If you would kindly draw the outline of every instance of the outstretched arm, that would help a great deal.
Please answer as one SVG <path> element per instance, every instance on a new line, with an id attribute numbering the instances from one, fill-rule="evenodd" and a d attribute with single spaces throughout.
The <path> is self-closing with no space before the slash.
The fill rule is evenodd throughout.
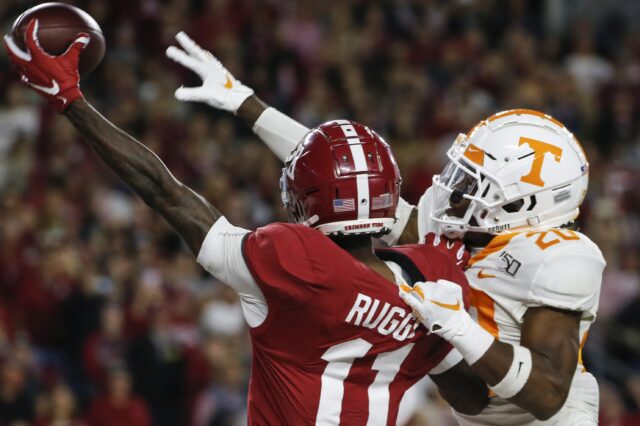
<path id="1" fill-rule="evenodd" d="M 220 212 L 202 197 L 176 179 L 157 156 L 153 152 L 107 120 L 83 99 L 78 99 L 67 108 L 65 115 L 84 139 L 111 169 L 116 174 L 153 209 L 160 213 L 182 238 L 194 255 L 198 254 L 205 236 L 215 221 L 221 216 Z"/>
<path id="2" fill-rule="evenodd" d="M 10 59 L 20 74 L 21 81 L 46 99 L 55 110 L 64 114 L 103 161 L 135 191 L 150 206 L 161 214 L 174 228 L 196 256 L 209 229 L 220 216 L 219 212 L 200 196 L 174 178 L 162 162 L 154 153 L 108 121 L 85 101 L 80 90 L 78 66 L 80 53 L 89 42 L 91 36 L 81 33 L 64 54 L 52 57 L 40 47 L 38 40 L 38 21 L 34 19 L 28 25 L 25 35 L 26 51 L 19 48 L 11 36 L 5 35 L 4 40 Z"/>
<path id="3" fill-rule="evenodd" d="M 293 119 L 264 103 L 255 95 L 253 90 L 235 78 L 222 64 L 216 57 L 199 46 L 183 32 L 176 34 L 176 39 L 180 45 L 181 49 L 175 46 L 170 46 L 166 52 L 168 57 L 197 74 L 202 80 L 202 85 L 198 87 L 179 87 L 174 94 L 179 101 L 192 101 L 205 103 L 215 108 L 231 112 L 238 115 L 241 120 L 252 129 L 275 155 L 283 162 L 310 129 Z"/>
<path id="4" fill-rule="evenodd" d="M 252 95 L 241 105 L 237 112 L 238 117 L 247 125 L 252 128 L 253 131 L 278 158 L 283 163 L 310 130 L 310 129 L 274 108 L 267 105 L 255 95 Z"/>
<path id="5" fill-rule="evenodd" d="M 290 117 L 267 105 L 255 95 L 253 90 L 236 79 L 222 64 L 216 57 L 199 46 L 182 31 L 175 36 L 181 48 L 170 46 L 165 53 L 169 58 L 191 70 L 202 79 L 202 85 L 198 87 L 179 87 L 174 94 L 178 100 L 206 103 L 214 108 L 234 113 L 249 127 L 283 163 L 310 129 Z M 397 220 L 391 233 L 381 239 L 390 246 L 398 244 L 413 243 L 418 242 L 417 227 L 414 220 L 409 222 L 415 207 L 401 199 L 397 212 Z"/>

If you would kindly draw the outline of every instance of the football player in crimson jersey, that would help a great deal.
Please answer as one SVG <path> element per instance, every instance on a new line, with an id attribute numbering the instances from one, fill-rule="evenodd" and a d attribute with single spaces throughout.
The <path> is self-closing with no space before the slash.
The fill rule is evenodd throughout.
<path id="1" fill-rule="evenodd" d="M 395 221 L 401 179 L 389 146 L 366 126 L 344 120 L 326 123 L 310 132 L 288 160 L 281 179 L 283 200 L 293 221 L 305 224 L 272 224 L 253 232 L 233 226 L 214 206 L 174 178 L 155 154 L 108 121 L 85 101 L 79 87 L 78 59 L 83 47 L 89 42 L 89 35 L 81 34 L 65 54 L 54 58 L 42 50 L 37 41 L 37 21 L 31 21 L 25 34 L 26 51 L 21 50 L 9 36 L 5 36 L 5 46 L 24 83 L 42 96 L 72 124 L 102 160 L 173 227 L 205 268 L 237 291 L 251 332 L 253 355 L 249 400 L 249 422 L 258 425 L 309 424 L 396 425 L 403 394 L 428 373 L 448 400 L 460 410 L 474 415 L 488 402 L 486 385 L 472 374 L 460 355 L 449 343 L 419 325 L 399 295 L 398 285 L 408 286 L 418 281 L 446 279 L 466 284 L 465 277 L 451 260 L 429 246 L 411 246 L 374 253 L 371 236 L 385 234 Z"/>
<path id="2" fill-rule="evenodd" d="M 478 326 L 465 311 L 446 308 L 457 305 L 461 296 L 458 287 L 444 281 L 419 284 L 416 290 L 407 289 L 401 294 L 429 329 L 453 343 L 463 354 L 473 370 L 493 388 L 490 405 L 479 415 L 471 417 L 458 413 L 460 423 L 472 425 L 597 424 L 598 388 L 594 378 L 582 366 L 580 351 L 596 314 L 604 260 L 598 248 L 584 235 L 564 226 L 576 218 L 588 184 L 588 163 L 579 142 L 560 122 L 538 111 L 514 110 L 497 114 L 479 123 L 466 135 L 460 135 L 448 153 L 450 161 L 442 174 L 434 177 L 434 187 L 426 190 L 417 209 L 400 199 L 394 229 L 382 238 L 389 244 L 419 240 L 450 254 L 462 265 L 466 259 L 463 244 L 448 239 L 464 238 L 472 254 L 466 274 L 472 288 L 472 312 Z M 169 57 L 198 73 L 204 82 L 201 87 L 177 89 L 176 98 L 183 101 L 198 101 L 235 113 L 252 127 L 254 131 L 281 160 L 296 146 L 297 139 L 309 129 L 260 101 L 249 88 L 238 81 L 208 52 L 202 51 L 182 32 L 176 37 L 186 51 L 171 46 L 166 52 Z"/>

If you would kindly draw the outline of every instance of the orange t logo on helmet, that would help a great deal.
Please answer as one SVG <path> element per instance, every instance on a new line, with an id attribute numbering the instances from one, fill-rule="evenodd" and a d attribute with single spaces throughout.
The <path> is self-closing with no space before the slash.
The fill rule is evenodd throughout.
<path id="1" fill-rule="evenodd" d="M 550 153 L 553 155 L 556 162 L 560 162 L 563 152 L 561 148 L 541 141 L 525 137 L 521 137 L 519 140 L 519 146 L 526 143 L 534 152 L 534 158 L 530 172 L 526 175 L 521 177 L 520 181 L 543 187 L 545 183 L 541 178 L 541 171 L 546 153 Z"/>

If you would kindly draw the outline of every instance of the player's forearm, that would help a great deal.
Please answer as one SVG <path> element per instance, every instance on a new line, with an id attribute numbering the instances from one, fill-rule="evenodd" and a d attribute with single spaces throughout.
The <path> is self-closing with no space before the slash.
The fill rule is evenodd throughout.
<path id="1" fill-rule="evenodd" d="M 563 377 L 561 366 L 554 366 L 550 358 L 529 348 L 531 355 L 531 371 L 523 388 L 514 396 L 508 400 L 531 413 L 540 420 L 545 420 L 557 413 L 564 404 L 569 392 L 571 377 Z M 471 366 L 472 370 L 490 386 L 495 386 L 503 380 L 514 360 L 514 346 L 496 340 L 485 354 L 475 363 Z"/>
<path id="2" fill-rule="evenodd" d="M 311 130 L 292 118 L 267 105 L 256 96 L 252 95 L 245 100 L 236 113 L 254 132 L 283 163 L 289 155 L 303 138 L 309 130 Z"/>
<path id="3" fill-rule="evenodd" d="M 241 119 L 248 127 L 253 128 L 253 127 L 258 119 L 264 112 L 269 106 L 254 94 L 248 97 L 241 105 L 237 111 L 237 117 Z"/>
<path id="4" fill-rule="evenodd" d="M 577 340 L 579 314 L 546 308 L 531 308 L 526 312 L 520 344 L 514 345 L 498 341 L 494 336 L 473 320 L 467 312 L 462 309 L 462 290 L 457 284 L 444 280 L 427 283 L 417 283 L 411 288 L 401 286 L 400 295 L 427 328 L 450 342 L 459 352 L 471 367 L 472 371 L 485 381 L 496 395 L 521 407 L 539 419 L 548 419 L 560 410 L 566 399 L 577 363 L 578 353 Z M 555 327 L 552 334 L 548 332 L 551 327 Z"/>
<path id="5" fill-rule="evenodd" d="M 192 252 L 197 253 L 207 231 L 221 214 L 202 198 L 176 179 L 157 156 L 153 152 L 107 120 L 84 100 L 77 100 L 66 110 L 65 115 L 78 131 L 86 142 L 92 147 L 99 157 L 153 209 L 159 211 L 185 240 Z"/>
<path id="6" fill-rule="evenodd" d="M 160 199 L 172 196 L 173 190 L 177 183 L 160 159 L 150 150 L 110 122 L 83 100 L 78 100 L 69 107 L 65 115 L 86 141 L 106 164 L 138 194 L 149 204 L 153 206 L 158 203 Z"/>
<path id="7" fill-rule="evenodd" d="M 443 373 L 430 376 L 438 388 L 440 394 L 449 404 L 457 412 L 469 415 L 477 415 L 486 407 L 489 401 L 488 390 L 484 381 L 472 371 L 466 362 L 463 361 Z"/>

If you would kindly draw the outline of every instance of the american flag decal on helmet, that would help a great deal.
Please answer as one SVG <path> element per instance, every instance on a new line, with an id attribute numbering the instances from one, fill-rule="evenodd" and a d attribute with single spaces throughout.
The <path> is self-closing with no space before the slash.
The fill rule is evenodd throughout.
<path id="1" fill-rule="evenodd" d="M 354 211 L 355 209 L 355 200 L 352 198 L 348 199 L 334 199 L 333 202 L 333 209 L 335 213 L 343 212 L 347 212 Z"/>
<path id="2" fill-rule="evenodd" d="M 379 196 L 373 197 L 372 202 L 372 209 L 375 210 L 387 208 L 392 206 L 393 204 L 393 199 L 391 194 L 389 193 L 384 193 L 386 194 L 382 194 Z"/>

